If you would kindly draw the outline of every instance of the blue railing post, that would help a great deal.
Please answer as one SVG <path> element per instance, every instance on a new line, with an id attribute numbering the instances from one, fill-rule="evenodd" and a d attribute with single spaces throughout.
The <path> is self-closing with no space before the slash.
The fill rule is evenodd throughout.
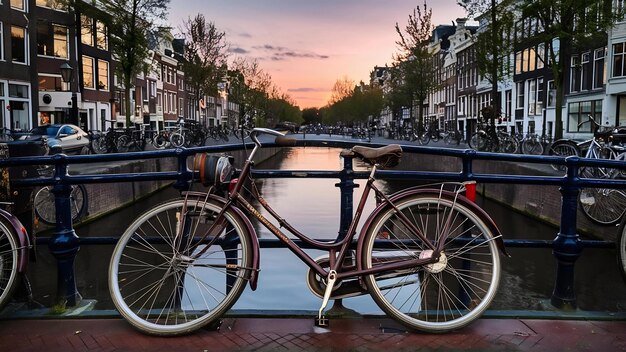
<path id="1" fill-rule="evenodd" d="M 577 309 L 576 295 L 574 287 L 574 265 L 576 261 L 582 253 L 582 246 L 577 232 L 577 200 L 579 192 L 579 188 L 574 182 L 578 174 L 578 166 L 568 162 L 567 167 L 567 179 L 565 184 L 559 189 L 562 195 L 560 230 L 553 242 L 553 254 L 557 261 L 555 286 L 551 298 L 551 304 L 560 309 Z M 577 159 L 577 157 L 571 157 Z"/>
<path id="2" fill-rule="evenodd" d="M 76 234 L 72 226 L 71 205 L 71 185 L 60 182 L 63 176 L 67 175 L 67 164 L 57 164 L 55 168 L 55 184 L 52 191 L 55 197 L 56 221 L 56 232 L 53 234 L 49 243 L 49 249 L 57 261 L 57 303 L 66 306 L 75 306 L 82 298 L 76 287 L 75 278 L 74 263 L 76 255 L 79 250 L 79 238 Z M 55 158 L 63 158 L 63 156 L 55 156 Z"/>
<path id="3" fill-rule="evenodd" d="M 338 241 L 343 239 L 347 234 L 348 229 L 352 221 L 353 215 L 353 198 L 354 188 L 359 187 L 354 182 L 353 157 L 348 156 L 343 156 L 343 168 L 339 175 L 340 182 L 335 184 L 335 186 L 340 188 L 340 220 Z"/>

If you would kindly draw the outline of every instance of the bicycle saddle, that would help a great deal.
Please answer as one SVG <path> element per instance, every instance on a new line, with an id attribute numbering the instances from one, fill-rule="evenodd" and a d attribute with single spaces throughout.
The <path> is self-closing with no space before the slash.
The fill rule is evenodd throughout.
<path id="1" fill-rule="evenodd" d="M 350 150 L 346 150 L 342 151 L 341 156 L 346 157 L 357 157 L 372 165 L 377 164 L 381 167 L 386 168 L 391 168 L 397 166 L 400 160 L 402 153 L 402 149 L 400 145 L 394 144 L 389 145 L 377 148 L 373 148 L 361 146 L 355 146 Z"/>

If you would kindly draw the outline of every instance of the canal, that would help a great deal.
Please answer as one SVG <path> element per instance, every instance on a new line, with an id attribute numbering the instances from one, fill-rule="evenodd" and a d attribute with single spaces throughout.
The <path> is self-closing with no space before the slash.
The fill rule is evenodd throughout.
<path id="1" fill-rule="evenodd" d="M 339 190 L 335 185 L 336 179 L 266 179 L 258 181 L 262 194 L 274 209 L 297 228 L 314 238 L 331 239 L 337 236 L 339 225 Z M 233 309 L 258 310 L 318 311 L 321 300 L 310 292 L 305 281 L 306 267 L 287 249 L 261 249 L 261 270 L 257 292 L 246 289 Z M 550 249 L 508 248 L 511 258 L 503 258 L 503 273 L 498 294 L 490 309 L 497 310 L 549 310 L 549 300 L 554 285 L 556 263 Z M 619 273 L 613 249 L 585 249 L 576 264 L 576 288 L 579 308 L 586 311 L 621 312 L 626 311 L 626 286 Z M 112 245 L 82 246 L 76 258 L 76 282 L 83 298 L 97 301 L 96 309 L 111 309 L 113 305 L 109 297 L 107 279 L 108 264 L 112 249 Z M 507 239 L 554 239 L 559 229 L 514 212 L 506 207 L 485 199 L 478 199 L 479 203 L 494 219 Z M 342 166 L 338 149 L 326 148 L 286 148 L 283 153 L 258 166 L 263 169 L 322 170 L 339 170 Z M 139 204 L 135 204 L 103 218 L 76 228 L 79 237 L 98 236 L 116 236 L 122 233 L 132 220 L 149 207 L 177 196 L 177 190 L 168 188 L 147 198 Z M 39 248 L 36 263 L 30 266 L 29 273 L 36 301 L 48 307 L 54 303 L 56 282 L 56 262 L 46 248 Z M 381 313 L 369 295 L 344 300 L 344 305 L 361 313 Z M 379 181 L 381 187 L 391 192 L 407 186 L 407 183 Z M 261 238 L 273 238 L 272 234 L 259 225 L 254 224 Z M 357 163 L 354 168 L 364 170 L 365 166 Z M 358 187 L 355 191 L 355 200 L 361 195 Z M 311 250 L 312 257 L 322 255 Z M 374 208 L 371 201 L 366 209 Z M 606 231 L 617 231 L 611 227 Z"/>

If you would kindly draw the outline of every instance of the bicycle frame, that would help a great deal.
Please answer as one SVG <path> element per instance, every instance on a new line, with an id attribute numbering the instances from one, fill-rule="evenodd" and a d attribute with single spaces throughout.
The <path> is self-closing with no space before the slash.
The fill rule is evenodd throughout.
<path id="1" fill-rule="evenodd" d="M 226 211 L 232 208 L 239 214 L 242 208 L 250 216 L 254 217 L 280 240 L 303 262 L 315 272 L 323 277 L 327 277 L 331 272 L 335 272 L 337 280 L 390 271 L 411 268 L 437 262 L 447 238 L 445 235 L 434 244 L 412 224 L 410 220 L 394 205 L 393 200 L 400 197 L 387 196 L 374 185 L 377 166 L 373 166 L 352 220 L 348 228 L 346 236 L 342 240 L 337 239 L 333 242 L 323 242 L 313 239 L 297 230 L 270 207 L 268 203 L 259 195 L 255 196 L 258 201 L 281 226 L 301 240 L 318 250 L 328 251 L 329 257 L 329 267 L 327 271 L 282 231 L 274 225 L 241 195 L 244 183 L 249 176 L 253 165 L 252 158 L 260 147 L 259 141 L 254 138 L 256 144 L 243 166 L 238 180 L 225 201 L 221 211 L 198 244 L 202 243 L 210 235 L 220 228 L 220 223 Z M 382 201 L 372 213 L 366 224 L 376 215 L 377 211 L 385 207 L 393 207 L 402 223 L 419 237 L 428 248 L 433 251 L 432 256 L 420 259 L 410 258 L 402 258 L 395 262 L 381 264 L 369 269 L 364 269 L 361 260 L 360 252 L 361 244 L 357 245 L 356 268 L 346 268 L 342 267 L 356 233 L 357 226 L 362 215 L 365 204 L 371 191 Z M 506 254 L 501 236 L 495 236 L 495 240 L 502 252 Z M 476 205 L 469 205 L 462 201 L 464 205 L 481 214 L 486 214 Z M 494 223 L 488 223 L 496 235 L 500 233 Z M 206 246 L 193 257 L 200 257 L 210 246 Z M 251 233 L 255 242 L 257 241 L 256 233 Z M 255 282 L 250 283 L 255 288 Z"/>

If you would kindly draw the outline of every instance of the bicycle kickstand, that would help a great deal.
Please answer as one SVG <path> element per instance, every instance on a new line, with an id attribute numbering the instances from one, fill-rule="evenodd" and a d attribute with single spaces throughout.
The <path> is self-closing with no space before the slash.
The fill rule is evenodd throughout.
<path id="1" fill-rule="evenodd" d="M 337 274 L 335 270 L 331 270 L 328 275 L 328 278 L 323 300 L 321 307 L 319 310 L 318 317 L 315 318 L 315 326 L 322 327 L 329 327 L 329 322 L 328 318 L 323 315 L 323 312 L 327 305 L 335 283 Z"/>

